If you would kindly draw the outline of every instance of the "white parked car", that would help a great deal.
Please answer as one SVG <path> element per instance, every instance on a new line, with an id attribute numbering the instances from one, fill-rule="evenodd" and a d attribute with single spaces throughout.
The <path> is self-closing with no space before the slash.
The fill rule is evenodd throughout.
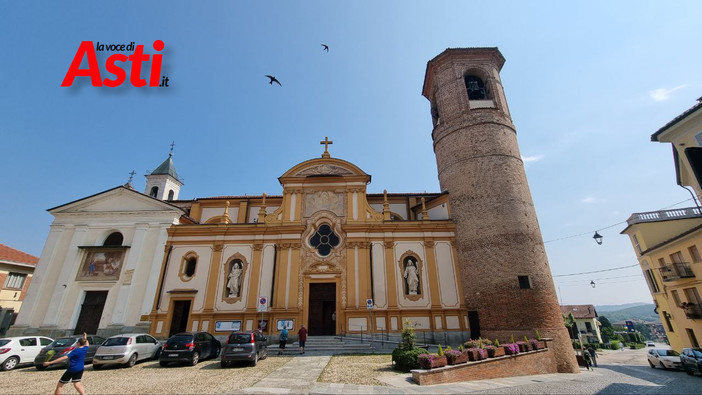
<path id="1" fill-rule="evenodd" d="M 655 343 L 651 341 L 647 341 L 649 342 L 646 342 L 646 346 L 649 347 L 655 347 Z"/>
<path id="2" fill-rule="evenodd" d="M 157 359 L 162 349 L 162 344 L 156 339 L 150 335 L 146 334 L 121 334 L 109 338 L 98 348 L 93 360 L 93 369 L 98 370 L 107 365 L 113 365 L 120 364 L 131 368 L 138 361 L 149 359 Z"/>
<path id="3" fill-rule="evenodd" d="M 28 364 L 33 363 L 36 356 L 38 355 L 42 348 L 53 342 L 53 339 L 41 336 L 22 336 L 20 337 L 10 337 L 0 339 L 0 370 L 4 371 L 13 369 L 19 365 Z"/>
<path id="4" fill-rule="evenodd" d="M 664 369 L 672 368 L 673 369 L 681 369 L 682 365 L 680 358 L 680 354 L 674 350 L 668 349 L 649 349 L 647 358 L 651 368 L 660 367 Z"/>

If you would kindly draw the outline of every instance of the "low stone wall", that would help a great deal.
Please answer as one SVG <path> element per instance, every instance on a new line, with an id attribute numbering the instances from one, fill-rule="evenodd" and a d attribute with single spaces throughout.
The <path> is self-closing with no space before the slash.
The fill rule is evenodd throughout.
<path id="1" fill-rule="evenodd" d="M 472 362 L 428 370 L 411 370 L 413 379 L 418 385 L 429 385 L 497 378 L 541 374 L 558 373 L 554 354 L 551 348 L 521 353 L 516 355 L 493 358 Z"/>

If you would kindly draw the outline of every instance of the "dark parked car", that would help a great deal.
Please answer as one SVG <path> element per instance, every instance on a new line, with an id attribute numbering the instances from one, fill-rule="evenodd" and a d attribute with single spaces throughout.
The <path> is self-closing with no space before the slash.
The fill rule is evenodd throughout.
<path id="1" fill-rule="evenodd" d="M 268 355 L 267 344 L 267 338 L 257 331 L 251 332 L 233 332 L 228 336 L 226 344 L 223 348 L 221 356 L 221 366 L 226 367 L 235 361 L 246 361 L 251 362 L 253 366 L 257 365 L 259 359 L 265 359 Z"/>
<path id="2" fill-rule="evenodd" d="M 702 374 L 702 348 L 684 348 L 681 353 L 680 357 L 682 365 L 682 369 L 686 371 L 686 374 L 693 375 L 695 371 Z"/>
<path id="3" fill-rule="evenodd" d="M 214 358 L 218 356 L 221 350 L 221 344 L 214 336 L 207 332 L 184 332 L 174 335 L 168 339 L 163 346 L 162 351 L 159 357 L 159 362 L 161 366 L 166 366 L 171 362 L 184 362 L 194 366 L 198 363 L 200 359 Z"/>
<path id="4" fill-rule="evenodd" d="M 35 367 L 39 370 L 44 370 L 46 367 L 42 364 L 47 361 L 51 361 L 67 354 L 78 346 L 78 340 L 82 338 L 82 335 L 74 335 L 76 336 L 58 338 L 41 350 L 34 360 Z M 85 358 L 85 364 L 91 363 L 98 347 L 106 340 L 100 336 L 88 335 L 87 338 L 89 345 Z M 68 368 L 68 360 L 58 364 L 51 365 L 64 368 Z"/>

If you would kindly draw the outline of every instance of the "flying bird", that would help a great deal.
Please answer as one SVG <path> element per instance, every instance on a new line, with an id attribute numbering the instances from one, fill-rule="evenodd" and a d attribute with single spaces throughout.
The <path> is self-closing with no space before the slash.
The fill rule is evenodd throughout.
<path id="1" fill-rule="evenodd" d="M 270 75 L 265 75 L 270 79 L 269 84 L 271 84 L 271 86 L 274 82 L 278 84 L 278 85 L 282 87 L 282 85 L 275 77 Z"/>
<path id="2" fill-rule="evenodd" d="M 329 52 L 329 46 L 325 44 L 321 44 L 322 47 L 323 45 L 323 50 L 327 52 Z"/>

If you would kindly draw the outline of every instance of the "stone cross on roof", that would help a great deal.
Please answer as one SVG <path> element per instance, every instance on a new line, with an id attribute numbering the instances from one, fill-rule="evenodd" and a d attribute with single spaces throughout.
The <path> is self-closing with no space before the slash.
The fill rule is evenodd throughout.
<path id="1" fill-rule="evenodd" d="M 324 144 L 325 146 L 325 150 L 323 154 L 322 153 L 322 158 L 330 158 L 330 155 L 328 151 L 328 145 L 333 144 L 333 141 L 328 140 L 328 137 L 325 136 L 325 140 L 324 141 L 320 141 L 320 144 Z"/>

